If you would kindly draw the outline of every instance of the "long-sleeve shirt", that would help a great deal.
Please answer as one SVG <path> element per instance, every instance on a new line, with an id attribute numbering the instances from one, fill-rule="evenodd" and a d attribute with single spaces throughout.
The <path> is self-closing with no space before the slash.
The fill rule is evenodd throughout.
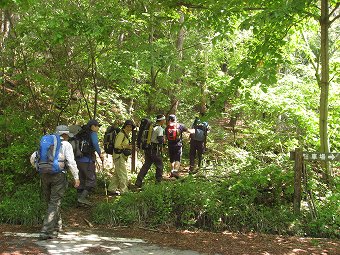
<path id="1" fill-rule="evenodd" d="M 62 141 L 62 143 L 60 155 L 62 157 L 63 155 L 69 169 L 75 180 L 79 179 L 78 173 L 79 173 L 76 162 L 74 156 L 72 145 L 67 141 Z M 59 158 L 61 159 L 63 158 Z"/>
<path id="2" fill-rule="evenodd" d="M 79 174 L 78 176 L 79 171 L 75 160 L 72 146 L 68 141 L 62 140 L 61 143 L 61 145 L 59 153 L 59 158 L 60 162 L 59 163 L 60 168 L 65 168 L 65 161 L 75 180 L 79 179 Z M 37 151 L 33 153 L 30 158 L 30 162 L 34 168 L 35 166 L 35 160 Z"/>
<path id="3" fill-rule="evenodd" d="M 126 148 L 126 146 L 130 144 L 129 138 L 127 138 L 123 132 L 124 131 L 122 131 L 118 133 L 116 138 L 115 141 L 114 147 L 117 149 L 121 149 Z"/>

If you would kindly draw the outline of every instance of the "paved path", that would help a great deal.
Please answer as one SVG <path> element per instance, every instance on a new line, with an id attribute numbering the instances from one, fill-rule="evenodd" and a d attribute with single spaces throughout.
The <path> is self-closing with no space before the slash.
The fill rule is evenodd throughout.
<path id="1" fill-rule="evenodd" d="M 13 236 L 32 239 L 35 244 L 46 249 L 49 254 L 57 255 L 97 254 L 115 254 L 138 255 L 146 254 L 161 255 L 196 255 L 203 254 L 194 251 L 173 249 L 171 248 L 161 247 L 147 243 L 141 239 L 134 239 L 114 237 L 107 232 L 99 231 L 85 231 L 71 230 L 62 234 L 56 239 L 42 241 L 38 240 L 39 233 L 25 233 L 3 232 L 2 234 L 9 236 Z"/>

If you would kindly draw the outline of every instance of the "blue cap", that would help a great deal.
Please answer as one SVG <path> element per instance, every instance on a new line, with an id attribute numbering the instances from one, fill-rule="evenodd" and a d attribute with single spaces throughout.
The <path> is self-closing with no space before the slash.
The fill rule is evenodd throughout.
<path id="1" fill-rule="evenodd" d="M 97 120 L 93 119 L 91 119 L 87 124 L 88 126 L 92 126 L 92 125 L 100 127 L 102 125 L 100 124 L 99 123 Z"/>

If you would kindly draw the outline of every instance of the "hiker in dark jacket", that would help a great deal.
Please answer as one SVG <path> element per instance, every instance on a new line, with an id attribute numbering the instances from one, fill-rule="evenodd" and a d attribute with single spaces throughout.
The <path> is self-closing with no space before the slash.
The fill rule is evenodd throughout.
<path id="1" fill-rule="evenodd" d="M 136 188 L 141 188 L 143 180 L 145 176 L 153 163 L 156 167 L 156 181 L 157 183 L 162 181 L 163 169 L 162 150 L 164 143 L 164 130 L 162 126 L 166 123 L 166 119 L 164 115 L 161 114 L 156 116 L 156 123 L 152 130 L 151 143 L 150 147 L 144 150 L 145 154 L 145 161 L 143 165 L 138 174 L 135 184 Z"/>
<path id="2" fill-rule="evenodd" d="M 78 203 L 91 206 L 92 204 L 87 198 L 90 192 L 93 191 L 96 186 L 96 157 L 95 153 L 96 151 L 102 162 L 104 161 L 104 156 L 101 152 L 99 145 L 98 138 L 98 133 L 100 125 L 96 119 L 92 119 L 87 123 L 86 127 L 89 131 L 90 138 L 93 149 L 94 152 L 90 155 L 84 155 L 80 158 L 76 158 L 77 165 L 79 170 L 79 174 L 80 184 L 78 188 Z"/>
<path id="3" fill-rule="evenodd" d="M 197 118 L 196 118 L 194 123 L 192 126 L 192 131 L 190 135 L 190 150 L 189 155 L 190 161 L 189 174 L 195 174 L 201 166 L 202 160 L 203 155 L 206 150 L 206 141 L 207 133 L 210 129 L 210 128 L 207 122 L 202 122 Z M 195 159 L 197 155 L 197 169 L 195 166 Z"/>

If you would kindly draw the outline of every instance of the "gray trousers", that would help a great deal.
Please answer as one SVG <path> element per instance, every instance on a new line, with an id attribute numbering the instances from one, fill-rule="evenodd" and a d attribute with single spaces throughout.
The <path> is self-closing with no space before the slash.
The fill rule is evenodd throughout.
<path id="1" fill-rule="evenodd" d="M 62 228 L 61 209 L 61 201 L 64 194 L 66 190 L 68 184 L 67 179 L 65 173 L 51 174 L 43 173 L 45 174 L 41 174 L 42 187 L 44 198 L 48 205 L 47 211 L 43 222 L 43 226 L 41 231 L 42 233 L 51 234 L 55 231 L 59 232 Z"/>
<path id="2" fill-rule="evenodd" d="M 95 162 L 81 162 L 77 161 L 77 166 L 79 170 L 79 176 L 80 184 L 78 188 L 78 191 L 81 192 L 82 190 L 86 190 L 91 191 L 96 187 L 96 179 L 97 181 L 96 173 L 96 169 Z"/>

